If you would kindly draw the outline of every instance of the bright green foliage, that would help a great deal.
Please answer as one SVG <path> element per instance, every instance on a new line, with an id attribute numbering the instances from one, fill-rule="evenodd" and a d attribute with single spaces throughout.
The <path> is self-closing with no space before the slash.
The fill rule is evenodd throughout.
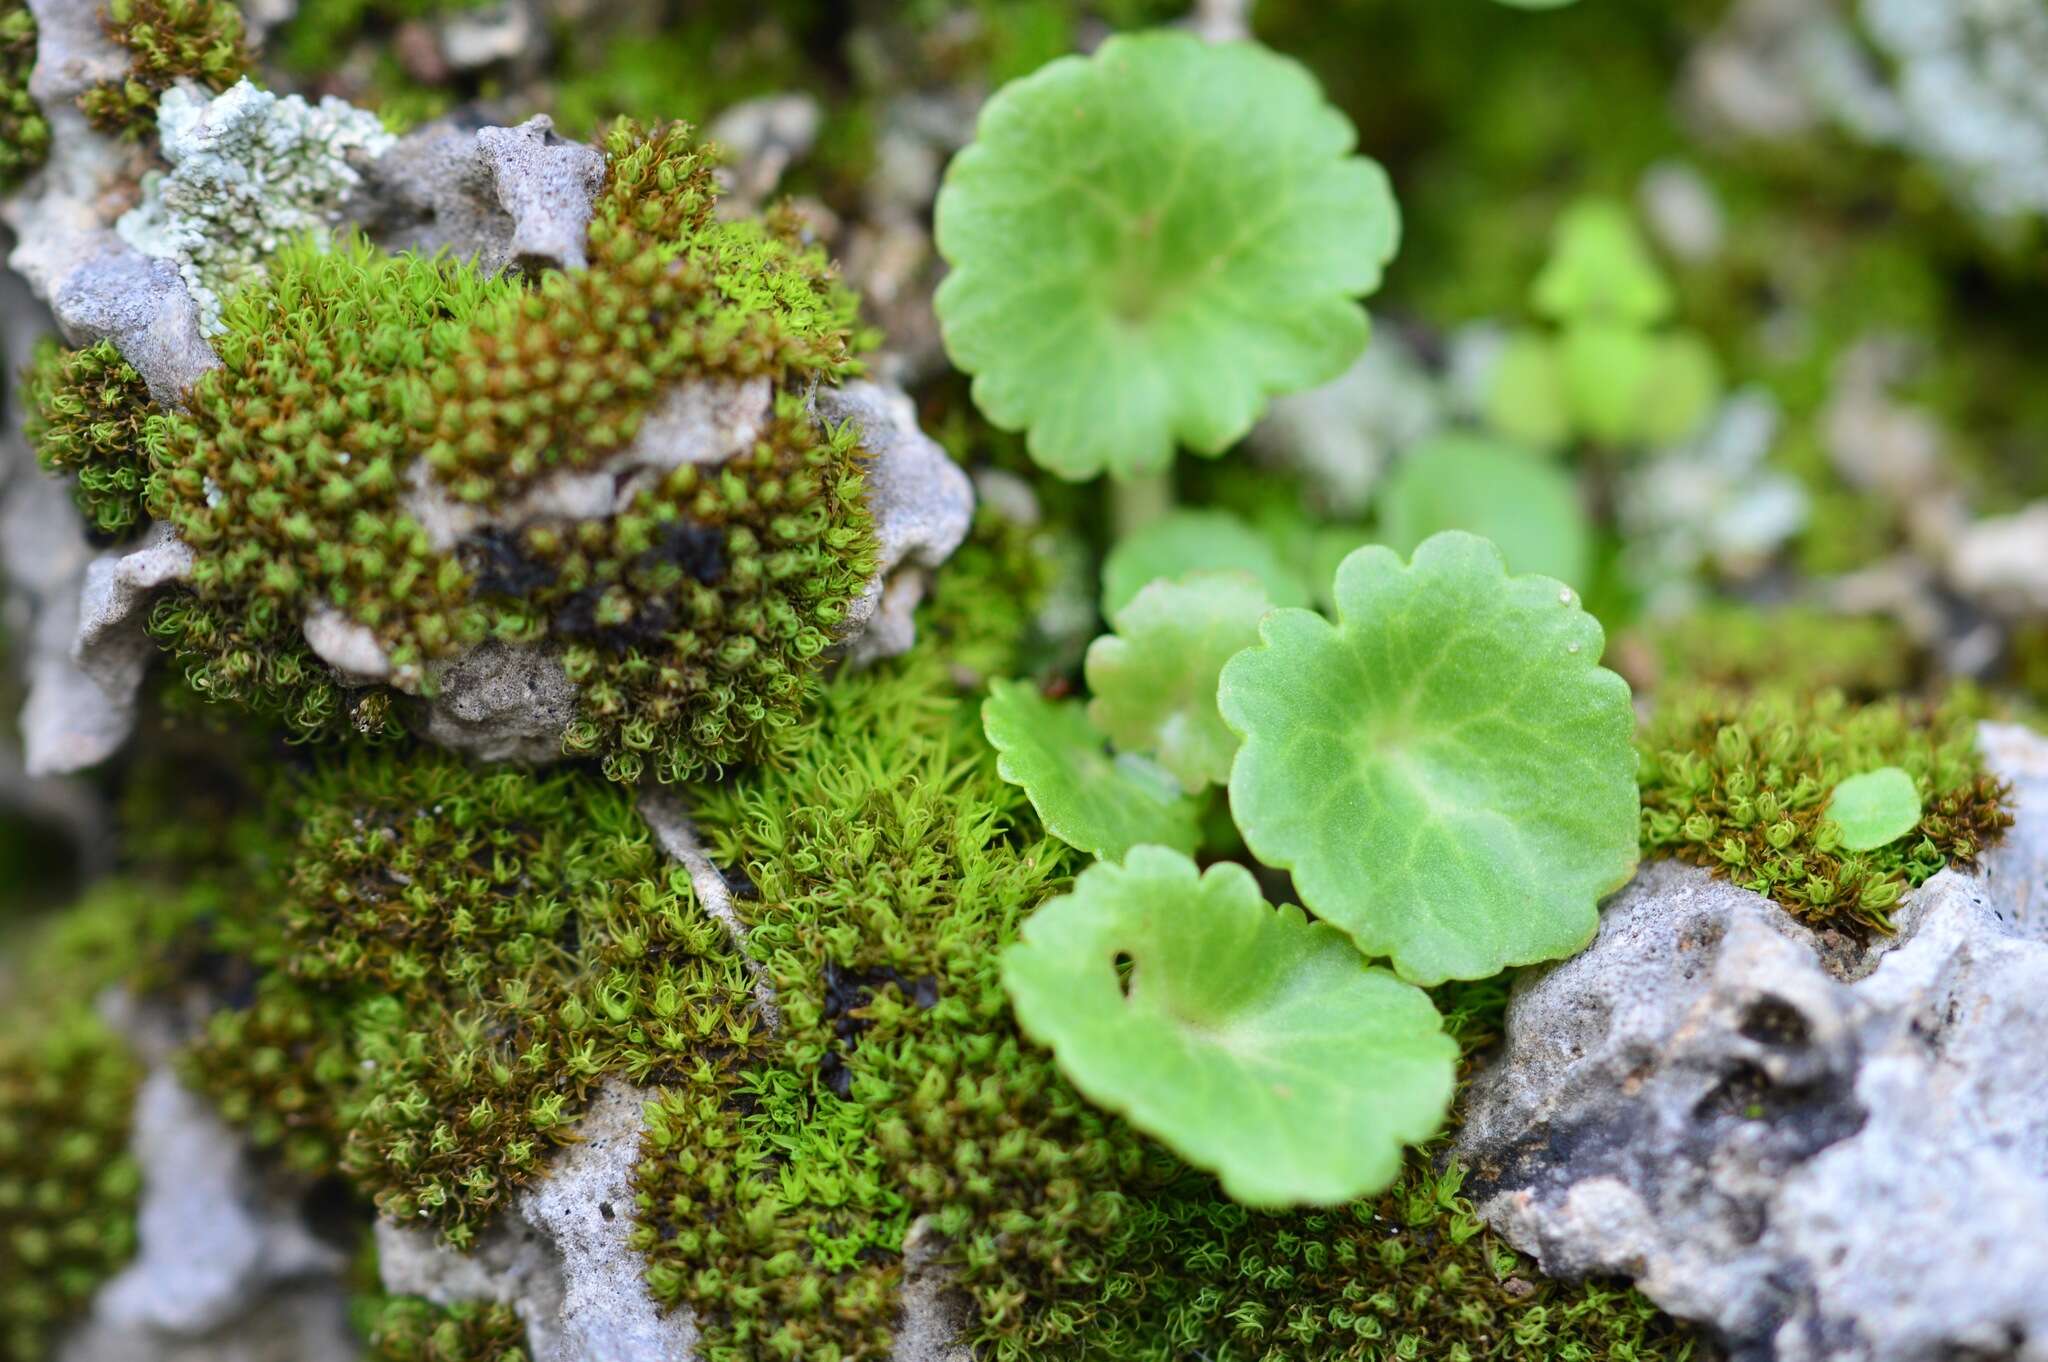
<path id="1" fill-rule="evenodd" d="M 1918 826 L 1922 811 L 1919 794 L 1913 776 L 1894 765 L 1849 777 L 1836 786 L 1823 813 L 1838 825 L 1842 849 L 1852 852 L 1874 851 L 1904 836 Z"/>
<path id="2" fill-rule="evenodd" d="M 144 482 L 149 468 L 144 435 L 155 409 L 145 384 L 110 341 L 102 341 L 82 350 L 69 351 L 50 341 L 40 346 L 24 378 L 23 397 L 28 412 L 25 432 L 42 469 L 53 474 L 75 477 L 73 497 L 90 524 L 102 534 L 118 536 L 131 531 L 142 517 Z"/>
<path id="3" fill-rule="evenodd" d="M 845 375 L 853 365 L 852 301 L 792 220 L 717 222 L 709 161 L 680 128 L 647 135 L 622 125 L 607 137 L 608 173 L 590 225 L 591 267 L 524 287 L 516 277 L 487 278 L 465 262 L 383 254 L 359 238 L 290 245 L 268 264 L 268 283 L 230 297 L 217 346 L 222 362 L 151 438 L 150 513 L 173 523 L 199 556 L 190 588 L 160 600 L 151 623 L 200 693 L 283 718 L 299 736 L 392 731 L 394 694 L 346 684 L 304 648 L 300 624 L 317 603 L 371 632 L 389 660 L 396 690 L 431 694 L 438 661 L 487 639 L 558 645 L 580 707 L 563 741 L 569 754 L 599 756 L 616 780 L 676 779 L 760 755 L 796 718 L 875 561 L 855 429 L 820 430 L 804 407 L 802 383 Z M 666 385 L 701 377 L 771 380 L 775 406 L 754 446 L 714 471 L 683 463 L 609 519 L 538 521 L 515 533 L 479 532 L 439 544 L 407 508 L 416 481 L 437 475 L 458 500 L 495 505 L 555 469 L 584 467 L 625 447 Z"/>
<path id="4" fill-rule="evenodd" d="M 99 129 L 135 139 L 155 131 L 157 103 L 164 91 L 180 81 L 191 81 L 216 92 L 225 91 L 253 69 L 240 8 L 230 0 L 107 0 L 104 21 L 108 34 L 135 54 L 131 71 L 125 82 L 101 84 L 79 96 L 79 105 Z"/>
<path id="5" fill-rule="evenodd" d="M 1121 866 L 1102 861 L 1082 874 L 1071 892 L 1038 908 L 1003 957 L 1003 978 L 1023 1031 L 1053 1049 L 1063 1072 L 1083 1093 L 1161 1139 L 1196 1167 L 1216 1170 L 1229 1197 L 1249 1205 L 1332 1204 L 1384 1189 L 1400 1171 L 1402 1147 L 1432 1136 L 1449 1106 L 1457 1049 L 1426 993 L 1363 961 L 1343 934 L 1291 907 L 1266 904 L 1248 870 L 1226 861 L 1201 874 L 1190 859 L 1157 846 L 1139 846 Z"/>
<path id="6" fill-rule="evenodd" d="M 1706 866 L 1814 923 L 1888 931 L 1890 911 L 1902 894 L 1949 864 L 1967 865 L 2011 823 L 2005 786 L 1984 770 L 1973 736 L 1982 705 L 1962 689 L 1933 706 L 1894 698 L 1856 706 L 1834 691 L 1802 696 L 1768 690 L 1752 697 L 1707 686 L 1665 692 L 1641 735 L 1642 843 L 1644 855 L 1671 855 Z M 1831 792 L 1848 777 L 1889 765 L 1910 775 L 1922 806 L 1916 832 L 1867 850 L 1851 850 L 1825 807 Z"/>
<path id="7" fill-rule="evenodd" d="M 493 1301 L 462 1301 L 443 1307 L 419 1297 L 385 1295 L 356 1309 L 358 1328 L 368 1342 L 367 1362 L 527 1362 L 527 1327 L 511 1305 Z"/>
<path id="8" fill-rule="evenodd" d="M 253 1003 L 218 1013 L 184 1062 L 189 1079 L 215 1096 L 227 1116 L 302 1172 L 343 1171 L 392 1218 L 429 1220 L 462 1245 L 512 1188 L 537 1173 L 603 1073 L 643 1082 L 669 1081 L 706 1064 L 723 1048 L 744 1048 L 755 1026 L 750 982 L 721 929 L 695 905 L 686 875 L 663 861 L 626 790 L 582 774 L 476 770 L 438 751 L 358 750 L 282 781 L 269 800 L 276 851 L 256 845 L 210 949 L 230 950 L 258 971 Z"/>
<path id="9" fill-rule="evenodd" d="M 1257 579 L 1274 605 L 1303 608 L 1310 603 L 1310 591 L 1284 559 L 1270 539 L 1227 510 L 1176 508 L 1117 541 L 1103 563 L 1102 608 L 1105 617 L 1114 620 L 1150 581 L 1173 579 L 1195 571 L 1241 571 Z"/>
<path id="10" fill-rule="evenodd" d="M 0 1023 L 0 1357 L 9 1362 L 39 1362 L 50 1355 L 60 1326 L 82 1311 L 99 1285 L 132 1256 L 135 1244 L 134 1216 L 140 1174 L 126 1153 L 130 1113 L 141 1070 L 136 1061 L 84 1004 L 71 1000 L 31 1012 L 19 1008 Z"/>
<path id="11" fill-rule="evenodd" d="M 1604 321 L 1644 327 L 1664 320 L 1674 308 L 1674 296 L 1626 207 L 1610 200 L 1583 200 L 1564 211 L 1556 226 L 1552 256 L 1532 285 L 1531 302 L 1535 312 L 1553 322 Z"/>
<path id="12" fill-rule="evenodd" d="M 838 678 L 826 686 L 809 740 L 782 765 L 696 792 L 694 809 L 778 996 L 783 1022 L 756 1064 L 712 1085 L 670 1085 L 640 1172 L 639 1235 L 658 1294 L 697 1308 L 711 1362 L 884 1358 L 896 1319 L 902 1233 L 924 1216 L 941 1237 L 942 1265 L 972 1303 L 964 1331 L 977 1356 L 1008 1362 L 1095 1362 L 1096 1358 L 1343 1359 L 1360 1362 L 1466 1357 L 1511 1362 L 1547 1355 L 1599 1362 L 1679 1362 L 1689 1354 L 1676 1328 L 1633 1294 L 1551 1284 L 1478 1225 L 1456 1184 L 1416 1163 L 1396 1192 L 1327 1213 L 1259 1215 L 1075 1092 L 1046 1053 L 1016 1035 L 995 962 L 1030 909 L 1067 886 L 1072 854 L 1035 830 L 1021 792 L 1001 779 L 973 727 L 973 702 L 945 694 L 946 654 L 926 645 L 899 662 Z"/>
<path id="13" fill-rule="evenodd" d="M 35 63 L 37 26 L 25 0 L 0 0 L 0 193 L 7 190 L 42 163 L 48 152 L 49 128 L 26 86 Z"/>
<path id="14" fill-rule="evenodd" d="M 1897 622 L 1882 616 L 1844 616 L 1814 608 L 1790 606 L 1766 610 L 1731 602 L 1709 602 L 1653 630 L 1651 639 L 1664 674 L 1673 685 L 1701 684 L 1744 691 L 1764 686 L 1801 694 L 1837 688 L 1856 700 L 1876 699 L 1911 687 L 1922 658 Z"/>
<path id="15" fill-rule="evenodd" d="M 1498 550 L 1473 536 L 1449 531 L 1423 543 L 1408 565 L 1382 546 L 1360 549 L 1345 560 L 1336 577 L 1337 625 L 1307 611 L 1273 611 L 1261 622 L 1263 645 L 1232 658 L 1221 676 L 1220 707 L 1225 720 L 1245 738 L 1229 782 L 1232 809 L 1249 849 L 1267 864 L 1290 869 L 1306 906 L 1409 979 L 1423 983 L 1489 976 L 1505 967 L 1569 955 L 1592 938 L 1599 898 L 1627 881 L 1636 861 L 1633 717 L 1627 683 L 1599 666 L 1604 634 L 1573 591 L 1552 578 L 1507 575 Z"/>
<path id="16" fill-rule="evenodd" d="M 1115 1207 L 1079 1189 L 1143 1158 L 1137 1138 L 1080 1098 L 1010 1027 L 994 957 L 1025 912 L 1065 883 L 1069 853 L 1031 828 L 1021 792 L 995 775 L 993 756 L 973 731 L 973 704 L 946 695 L 944 654 L 925 646 L 901 662 L 835 679 L 824 691 L 814 729 L 786 763 L 695 793 L 697 819 L 717 863 L 731 867 L 752 954 L 764 962 L 782 1017 L 757 1066 L 664 1093 L 641 1165 L 638 1237 L 657 1296 L 696 1308 L 713 1362 L 788 1357 L 884 1358 L 896 1319 L 902 1235 L 914 1216 L 935 1215 L 984 1333 L 1024 1333 L 1045 1275 L 1086 1270 Z"/>
<path id="17" fill-rule="evenodd" d="M 1581 587 L 1589 580 L 1592 530 L 1572 475 L 1532 452 L 1492 437 L 1459 433 L 1438 436 L 1410 450 L 1377 491 L 1376 504 L 1382 541 L 1404 555 L 1435 533 L 1455 528 L 1491 540 L 1503 553 L 1512 571 L 1538 573 Z"/>
<path id="18" fill-rule="evenodd" d="M 1076 848 L 1115 860 L 1136 844 L 1155 843 L 1192 853 L 1198 841 L 1199 804 L 1184 795 L 1170 773 L 1144 757 L 1127 752 L 1112 758 L 1105 749 L 1104 735 L 1093 726 L 1079 702 L 1048 700 L 1027 682 L 993 679 L 981 712 L 986 736 L 1001 757 L 998 768 L 1003 778 L 1024 788 L 1047 831 Z"/>
<path id="19" fill-rule="evenodd" d="M 1098 638 L 1088 649 L 1085 671 L 1090 691 L 1089 719 L 1121 751 L 1151 756 L 1179 780 L 1184 791 L 1194 795 L 1209 785 L 1226 783 L 1239 740 L 1223 722 L 1216 706 L 1217 679 L 1227 658 L 1256 642 L 1258 620 L 1270 606 L 1263 588 L 1248 575 L 1231 572 L 1195 572 L 1173 581 L 1155 580 L 1116 615 L 1116 633 Z"/>
<path id="20" fill-rule="evenodd" d="M 1177 445 L 1217 455 L 1248 431 L 1269 398 L 1334 378 L 1363 350 L 1369 323 L 1357 299 L 1375 289 L 1398 238 L 1398 212 L 1379 166 L 1352 153 L 1356 133 L 1300 65 L 1251 44 L 1208 45 L 1185 33 L 1159 32 L 1110 38 L 1092 57 L 1066 56 L 1002 90 L 984 107 L 975 143 L 953 160 L 937 203 L 937 246 L 953 269 L 935 299 L 948 349 L 957 367 L 975 375 L 974 400 L 998 427 L 1027 430 L 1032 457 L 1059 476 L 1078 481 L 1108 470 L 1120 478 L 1166 467 Z"/>
<path id="21" fill-rule="evenodd" d="M 1588 200 L 1569 208 L 1557 223 L 1553 254 L 1532 288 L 1532 307 L 1559 328 L 1555 333 L 1525 332 L 1512 336 L 1498 362 L 1487 397 L 1487 419 L 1500 432 L 1540 448 L 1552 448 L 1576 437 L 1624 448 L 1656 447 L 1680 442 L 1695 432 L 1720 394 L 1719 364 L 1703 338 L 1691 332 L 1658 330 L 1675 305 L 1672 292 L 1625 208 L 1605 200 Z"/>

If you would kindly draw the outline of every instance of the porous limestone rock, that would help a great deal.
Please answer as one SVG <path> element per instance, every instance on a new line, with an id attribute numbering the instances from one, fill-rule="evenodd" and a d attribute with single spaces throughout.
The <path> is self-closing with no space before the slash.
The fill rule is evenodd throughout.
<path id="1" fill-rule="evenodd" d="M 903 391 L 858 379 L 835 388 L 820 388 L 814 398 L 816 413 L 828 422 L 852 421 L 860 427 L 867 460 L 867 497 L 880 547 L 878 570 L 861 597 L 848 608 L 847 653 L 856 664 L 900 654 L 914 642 L 915 630 L 908 614 L 921 596 L 923 579 L 960 547 L 972 525 L 975 496 L 971 479 L 917 424 L 914 405 Z M 891 585 L 908 574 L 920 584 L 890 592 Z"/>
<path id="2" fill-rule="evenodd" d="M 2018 823 L 1973 873 L 1945 870 L 1902 904 L 1896 936 L 1863 948 L 1824 941 L 1767 900 L 1677 862 L 1651 864 L 1605 908 L 1599 936 L 1584 954 L 1519 979 L 1508 1013 L 1505 1050 L 1477 1076 L 1455 1152 L 1473 1171 L 1466 1185 L 1483 1216 L 1553 1275 L 1623 1274 L 1668 1312 L 1714 1326 L 1735 1362 L 2043 1362 L 2048 1353 L 2048 1120 L 2048 922 L 2048 741 L 2017 726 L 1982 726 L 1987 765 L 2014 785 Z"/>
<path id="3" fill-rule="evenodd" d="M 363 184 L 351 198 L 346 212 L 389 250 L 444 251 L 473 259 L 491 273 L 515 266 L 528 270 L 584 268 L 586 234 L 594 197 L 603 182 L 604 158 L 595 148 L 558 137 L 548 116 L 537 116 L 513 128 L 478 126 L 450 117 L 414 130 L 366 169 Z"/>

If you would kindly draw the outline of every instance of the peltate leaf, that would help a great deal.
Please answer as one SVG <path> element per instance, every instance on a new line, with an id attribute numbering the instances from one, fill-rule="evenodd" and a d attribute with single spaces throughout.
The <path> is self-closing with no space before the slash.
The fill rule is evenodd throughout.
<path id="1" fill-rule="evenodd" d="M 1227 780 L 1239 739 L 1222 722 L 1216 703 L 1219 674 L 1229 657 L 1258 641 L 1257 623 L 1270 603 L 1257 580 L 1241 572 L 1196 572 L 1174 581 L 1153 581 L 1116 615 L 1115 633 L 1095 639 L 1086 656 L 1085 673 L 1092 699 L 1088 717 L 1121 751 L 1153 755 L 1190 795 Z"/>
<path id="2" fill-rule="evenodd" d="M 1582 948 L 1596 928 L 1598 899 L 1626 881 L 1636 861 L 1638 808 L 1629 689 L 1620 676 L 1599 667 L 1603 633 L 1572 590 L 1553 578 L 1507 575 L 1499 550 L 1472 535 L 1449 531 L 1423 542 L 1409 565 L 1384 546 L 1363 548 L 1345 559 L 1336 576 L 1337 625 L 1307 611 L 1274 610 L 1261 621 L 1262 645 L 1237 655 L 1223 668 L 1218 701 L 1226 722 L 1244 738 L 1229 781 L 1232 808 L 1249 849 L 1265 863 L 1289 869 L 1305 905 L 1416 983 L 1484 977 L 1512 965 L 1560 957 Z"/>
<path id="3" fill-rule="evenodd" d="M 936 206 L 937 247 L 952 268 L 935 301 L 953 363 L 974 376 L 973 398 L 997 427 L 1026 430 L 1032 457 L 1062 478 L 1162 469 L 1180 443 L 1202 454 L 1219 453 L 1250 429 L 1269 397 L 1315 385 L 1339 375 L 1366 345 L 1368 320 L 1357 300 L 1375 289 L 1398 238 L 1398 213 L 1383 171 L 1353 151 L 1356 134 L 1302 65 L 1250 43 L 1206 44 L 1185 33 L 1159 32 L 1112 37 L 1091 57 L 1064 57 L 998 92 L 983 109 L 975 140 L 950 166 Z"/>
<path id="4" fill-rule="evenodd" d="M 1187 856 L 1142 845 L 1121 866 L 1103 862 L 1082 873 L 1071 892 L 1038 908 L 1002 959 L 1002 975 L 1023 1031 L 1051 1048 L 1061 1069 L 1081 1092 L 1166 1143 L 1191 1164 L 1217 1173 L 1230 1197 L 1257 1206 L 1339 1203 L 1386 1187 L 1400 1171 L 1402 1145 L 1424 1140 L 1440 1126 L 1452 1092 L 1457 1051 L 1426 993 L 1365 962 L 1341 934 L 1290 906 L 1270 907 L 1245 868 L 1225 861 L 1201 875 Z"/>
<path id="5" fill-rule="evenodd" d="M 1174 779 L 1158 765 L 1133 753 L 1111 758 L 1078 701 L 1050 701 L 1027 683 L 995 679 L 982 706 L 983 731 L 999 755 L 998 774 L 1025 790 L 1047 831 L 1071 845 L 1096 855 L 1115 858 L 1142 841 L 1193 851 L 1199 840 L 1199 803 L 1182 795 Z"/>
<path id="6" fill-rule="evenodd" d="M 1911 773 L 1892 765 L 1844 779 L 1836 786 L 1824 814 L 1842 828 L 1842 846 L 1851 851 L 1869 851 L 1885 846 L 1910 832 L 1919 824 L 1923 810 L 1920 795 Z"/>
<path id="7" fill-rule="evenodd" d="M 1381 487 L 1377 501 L 1384 543 L 1405 555 L 1434 533 L 1458 528 L 1492 540 L 1503 552 L 1511 571 L 1540 573 L 1582 586 L 1589 577 L 1591 530 L 1572 475 L 1534 452 L 1485 436 L 1455 433 L 1437 436 L 1412 450 Z"/>

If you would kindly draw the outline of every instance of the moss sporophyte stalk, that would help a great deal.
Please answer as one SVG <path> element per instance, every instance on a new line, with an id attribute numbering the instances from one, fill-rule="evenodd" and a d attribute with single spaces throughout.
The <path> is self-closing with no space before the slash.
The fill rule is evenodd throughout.
<path id="1" fill-rule="evenodd" d="M 176 411 L 151 408 L 110 346 L 42 359 L 33 389 L 44 464 L 76 476 L 79 501 L 108 532 L 130 529 L 144 513 L 173 527 L 197 557 L 187 583 L 159 599 L 148 624 L 200 695 L 271 715 L 300 737 L 394 732 L 404 695 L 434 696 L 443 665 L 483 643 L 547 650 L 576 692 L 561 750 L 600 758 L 614 778 L 676 780 L 758 756 L 795 721 L 877 560 L 856 429 L 819 422 L 805 401 L 809 387 L 856 371 L 855 303 L 792 214 L 719 221 L 709 156 L 679 126 L 652 132 L 621 124 L 605 137 L 606 172 L 588 230 L 589 268 L 529 278 L 487 275 L 457 259 L 385 254 L 356 236 L 290 243 L 221 303 L 218 358 Z M 634 443 L 658 404 L 686 383 L 759 398 L 759 416 L 721 464 L 678 462 L 640 477 L 607 515 L 506 511 L 547 479 L 593 469 Z M 306 645 L 305 624 L 322 612 L 369 641 L 372 673 L 331 668 Z"/>

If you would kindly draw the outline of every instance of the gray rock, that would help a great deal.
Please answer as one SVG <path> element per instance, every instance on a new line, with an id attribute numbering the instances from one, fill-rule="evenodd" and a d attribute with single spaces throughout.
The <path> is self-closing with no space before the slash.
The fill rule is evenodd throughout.
<path id="1" fill-rule="evenodd" d="M 730 218 L 756 214 L 776 188 L 790 165 L 810 153 L 823 124 L 823 111 L 817 100 L 805 94 L 791 93 L 751 99 L 729 107 L 710 127 L 708 138 L 726 149 L 732 159 L 719 173 L 723 192 L 718 206 L 721 216 Z"/>
<path id="2" fill-rule="evenodd" d="M 974 504 L 973 482 L 939 445 L 919 429 L 913 404 L 902 391 L 856 380 L 837 388 L 820 388 L 813 398 L 817 417 L 830 423 L 855 422 L 863 433 L 862 444 L 868 455 L 867 495 L 881 549 L 879 569 L 863 596 L 849 609 L 846 638 L 855 662 L 901 654 L 914 640 L 914 629 L 900 608 L 884 618 L 884 631 L 870 644 L 861 638 L 881 609 L 890 580 L 899 573 L 923 574 L 943 563 L 964 540 L 972 524 Z"/>
<path id="3" fill-rule="evenodd" d="M 1964 593 L 1994 609 L 2011 614 L 2048 614 L 2048 501 L 2038 501 L 2013 514 L 1976 521 L 1961 532 L 1952 549 L 1948 573 L 1954 585 Z"/>
<path id="4" fill-rule="evenodd" d="M 266 1295 L 245 1314 L 219 1328 L 197 1336 L 172 1335 L 146 1328 L 122 1326 L 91 1317 L 65 1339 L 57 1355 L 58 1362 L 361 1362 L 362 1344 L 350 1325 L 348 1295 L 335 1282 L 324 1280 L 311 1283 L 286 1283 Z"/>
<path id="5" fill-rule="evenodd" d="M 1378 328 L 1365 352 L 1341 376 L 1317 388 L 1275 399 L 1249 436 L 1250 447 L 1263 462 L 1300 473 L 1323 507 L 1337 516 L 1363 515 L 1384 472 L 1397 456 L 1448 422 L 1447 399 L 1437 379 L 1391 328 Z"/>
<path id="6" fill-rule="evenodd" d="M 437 669 L 434 698 L 427 704 L 421 733 L 430 740 L 485 761 L 549 762 L 560 758 L 562 733 L 574 717 L 575 688 L 553 652 L 489 641 Z"/>
<path id="7" fill-rule="evenodd" d="M 2015 784 L 2019 823 L 1973 874 L 1945 871 L 1905 901 L 1895 937 L 1866 950 L 1832 949 L 1770 902 L 1674 862 L 1651 865 L 1606 907 L 1599 936 L 1586 953 L 1518 980 L 1508 1016 L 1506 1050 L 1477 1077 L 1456 1152 L 1475 1172 L 1468 1186 L 1486 1219 L 1555 1275 L 1623 1274 L 1670 1313 L 1714 1325 L 1737 1362 L 1951 1362 L 1965 1358 L 2048 1360 L 2048 1237 L 2048 1073 L 2038 1062 L 2048 1032 L 2048 741 L 2017 727 L 1985 725 L 1980 734 L 1991 768 Z"/>
<path id="8" fill-rule="evenodd" d="M 142 377 L 153 400 L 166 407 L 181 406 L 194 383 L 221 363 L 202 333 L 200 311 L 173 261 L 148 257 L 125 243 L 109 238 L 102 250 L 69 273 L 54 300 L 55 313 L 68 341 L 78 347 L 110 339 Z"/>
<path id="9" fill-rule="evenodd" d="M 106 553 L 83 563 L 75 574 L 58 580 L 43 593 L 27 668 L 29 687 L 21 722 L 26 767 L 33 776 L 62 775 L 86 769 L 113 754 L 133 731 L 138 693 L 154 650 L 143 629 L 150 602 L 159 588 L 188 575 L 193 555 L 167 526 L 158 525 L 131 549 Z M 82 542 L 73 543 L 77 520 L 68 503 L 48 508 L 56 523 L 24 529 L 53 541 L 59 561 L 75 561 Z M 9 502 L 32 506 L 49 499 L 26 488 Z M 53 483 L 47 486 L 64 502 L 62 490 Z"/>
<path id="10" fill-rule="evenodd" d="M 93 1302 L 92 1316 L 102 1327 L 131 1334 L 197 1340 L 215 1334 L 244 1316 L 281 1284 L 343 1272 L 347 1255 L 312 1235 L 294 1206 L 270 1193 L 239 1137 L 203 1100 L 182 1086 L 168 1063 L 153 1065 L 137 1096 L 132 1150 L 142 1169 L 142 1193 L 138 1213 L 138 1255 L 130 1265 L 106 1283 Z"/>
<path id="11" fill-rule="evenodd" d="M 473 128 L 444 119 L 416 129 L 365 170 L 365 184 L 349 202 L 347 213 L 390 250 L 446 251 L 474 258 L 490 272 L 512 267 L 528 270 L 581 268 L 586 264 L 585 238 L 594 196 L 602 183 L 605 162 L 597 149 L 556 136 L 550 118 L 538 116 L 514 128 Z"/>
<path id="12" fill-rule="evenodd" d="M 502 0 L 494 4 L 458 10 L 440 17 L 435 24 L 439 48 L 449 65 L 458 70 L 471 70 L 518 59 L 544 43 L 537 16 L 526 0 Z"/>

